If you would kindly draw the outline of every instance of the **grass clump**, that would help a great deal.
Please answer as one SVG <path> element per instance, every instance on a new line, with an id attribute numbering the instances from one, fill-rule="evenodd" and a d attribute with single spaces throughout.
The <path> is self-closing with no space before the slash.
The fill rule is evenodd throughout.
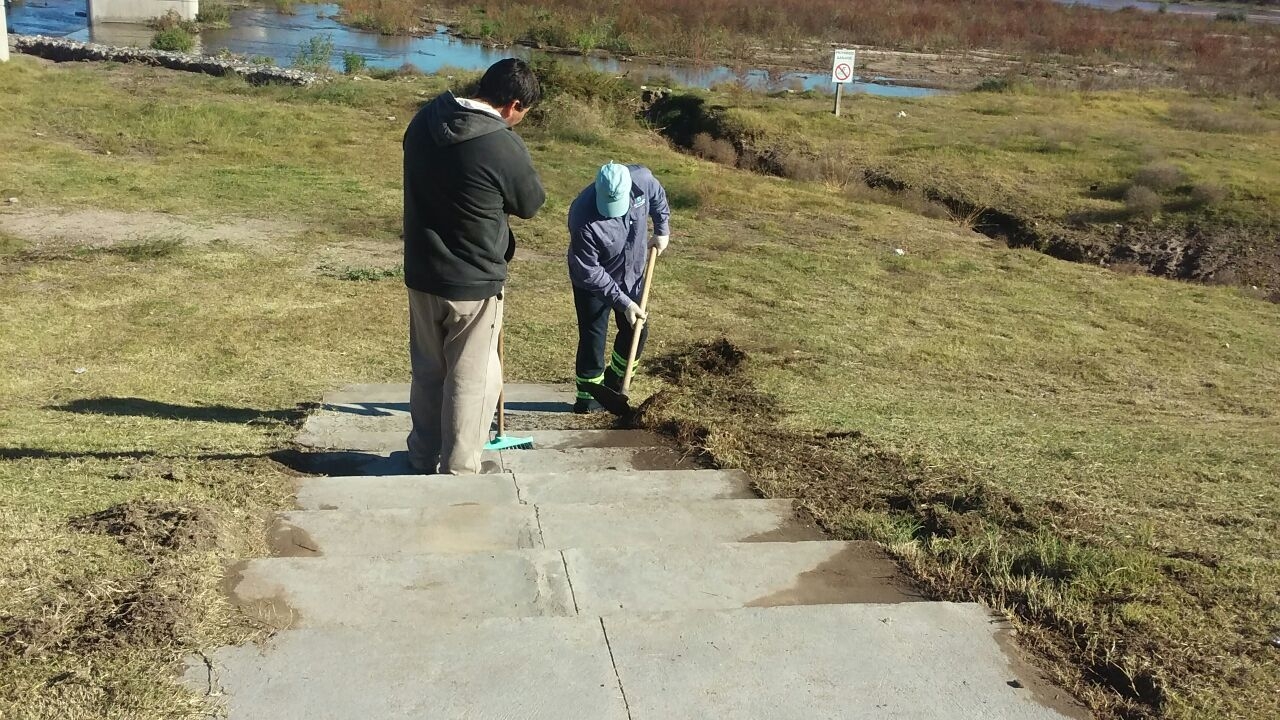
<path id="1" fill-rule="evenodd" d="M 186 53 L 191 52 L 195 45 L 195 36 L 182 27 L 174 27 L 161 30 L 154 35 L 150 43 L 150 48 L 169 52 Z"/>

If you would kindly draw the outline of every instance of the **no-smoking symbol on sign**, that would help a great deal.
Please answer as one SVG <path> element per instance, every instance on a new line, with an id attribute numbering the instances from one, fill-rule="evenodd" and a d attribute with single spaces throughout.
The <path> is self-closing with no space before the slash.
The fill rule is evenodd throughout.
<path id="1" fill-rule="evenodd" d="M 855 65 L 856 52 L 852 50 L 836 50 L 833 62 L 832 75 L 832 82 L 838 84 L 843 84 L 849 82 L 853 76 L 853 69 Z"/>

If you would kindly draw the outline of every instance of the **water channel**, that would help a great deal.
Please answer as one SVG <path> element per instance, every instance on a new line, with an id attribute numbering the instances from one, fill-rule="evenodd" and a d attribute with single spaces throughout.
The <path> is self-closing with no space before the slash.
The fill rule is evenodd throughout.
<path id="1" fill-rule="evenodd" d="M 340 8 L 334 4 L 295 5 L 294 14 L 281 14 L 272 8 L 254 7 L 238 9 L 232 12 L 229 28 L 204 30 L 199 36 L 201 53 L 216 54 L 224 49 L 239 55 L 270 58 L 276 65 L 289 66 L 300 45 L 317 36 L 331 36 L 335 48 L 333 66 L 340 69 L 343 52 L 360 53 L 370 68 L 395 69 L 407 64 L 430 74 L 444 69 L 479 70 L 504 57 L 531 58 L 546 54 L 520 45 L 500 48 L 451 36 L 442 25 L 432 34 L 413 37 L 387 36 L 346 27 L 334 19 Z M 598 57 L 556 55 L 561 61 L 582 63 L 601 71 L 627 76 L 637 81 L 706 88 L 725 82 L 739 81 L 753 89 L 771 91 L 785 89 L 833 92 L 829 74 L 706 65 L 661 65 Z M 113 45 L 147 46 L 154 32 L 145 26 L 120 24 L 87 25 L 85 0 L 28 0 L 11 6 L 9 21 L 11 32 L 65 37 L 69 39 Z M 938 90 L 894 84 L 890 79 L 869 78 L 845 86 L 847 91 L 902 97 L 916 97 L 934 94 Z"/>

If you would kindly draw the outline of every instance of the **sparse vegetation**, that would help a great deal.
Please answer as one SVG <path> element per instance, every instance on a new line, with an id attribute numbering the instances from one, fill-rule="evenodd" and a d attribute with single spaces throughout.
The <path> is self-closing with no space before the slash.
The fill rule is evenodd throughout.
<path id="1" fill-rule="evenodd" d="M 160 31 L 176 29 L 181 29 L 190 34 L 198 33 L 199 29 L 199 25 L 195 22 L 184 20 L 181 17 L 175 10 L 170 9 L 164 15 L 154 18 L 149 22 L 149 26 L 153 29 Z"/>
<path id="2" fill-rule="evenodd" d="M 418 0 L 341 0 L 342 16 L 346 23 L 358 28 L 389 35 L 396 34 L 407 34 L 420 29 L 419 8 Z"/>

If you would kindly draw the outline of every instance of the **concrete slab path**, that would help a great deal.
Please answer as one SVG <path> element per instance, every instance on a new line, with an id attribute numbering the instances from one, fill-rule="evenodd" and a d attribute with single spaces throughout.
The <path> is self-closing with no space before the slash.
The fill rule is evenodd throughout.
<path id="1" fill-rule="evenodd" d="M 486 474 L 463 477 L 411 475 L 401 450 L 409 427 L 407 385 L 355 385 L 328 395 L 297 437 L 319 475 L 298 480 L 297 510 L 279 514 L 269 531 L 274 557 L 247 559 L 227 571 L 229 596 L 251 617 L 277 631 L 261 645 L 215 649 L 189 665 L 189 686 L 219 697 L 229 718 L 653 720 L 724 718 L 771 720 L 872 719 L 1053 720 L 1088 717 L 1068 695 L 1045 683 L 1011 654 L 1000 623 L 978 605 L 924 601 L 873 545 L 830 541 L 785 499 L 760 499 L 742 472 L 703 469 L 648 432 L 587 429 L 570 411 L 571 388 L 508 384 L 512 436 L 533 437 L 536 449 L 503 451 L 487 457 Z"/>

